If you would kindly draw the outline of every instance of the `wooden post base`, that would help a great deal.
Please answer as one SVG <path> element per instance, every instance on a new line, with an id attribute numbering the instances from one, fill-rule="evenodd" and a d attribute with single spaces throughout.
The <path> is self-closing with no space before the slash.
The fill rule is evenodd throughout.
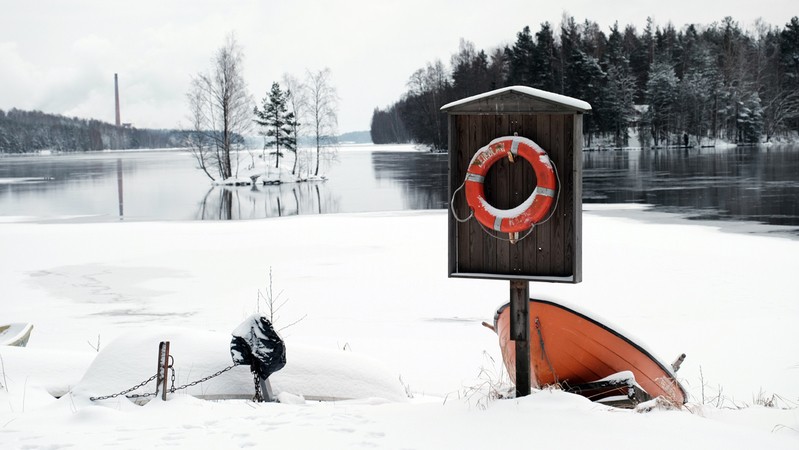
<path id="1" fill-rule="evenodd" d="M 529 303 L 529 281 L 510 280 L 510 339 L 515 342 L 516 397 L 526 396 L 531 393 L 531 375 L 530 342 Z"/>

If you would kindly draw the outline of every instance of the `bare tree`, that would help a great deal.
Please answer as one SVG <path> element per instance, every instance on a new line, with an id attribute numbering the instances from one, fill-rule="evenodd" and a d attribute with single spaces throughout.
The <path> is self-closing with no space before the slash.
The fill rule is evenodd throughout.
<path id="1" fill-rule="evenodd" d="M 320 155 L 323 148 L 328 148 L 335 144 L 335 137 L 337 133 L 337 121 L 338 99 L 335 88 L 330 84 L 331 72 L 328 67 L 317 72 L 307 71 L 307 86 L 309 113 L 309 124 L 315 144 L 316 154 L 316 167 L 313 175 L 319 175 L 319 167 Z"/>
<path id="2" fill-rule="evenodd" d="M 212 66 L 209 72 L 202 72 L 193 77 L 190 90 L 187 94 L 189 106 L 189 116 L 192 126 L 189 143 L 191 151 L 201 168 L 211 180 L 231 178 L 238 171 L 238 158 L 236 150 L 244 146 L 244 137 L 252 127 L 252 118 L 253 102 L 243 78 L 243 51 L 232 34 L 227 37 L 224 45 L 218 49 L 211 60 Z"/>
<path id="3" fill-rule="evenodd" d="M 777 95 L 773 98 L 764 106 L 765 119 L 765 132 L 766 142 L 769 142 L 774 135 L 789 130 L 788 124 L 790 120 L 799 118 L 799 92 L 777 87 L 776 89 Z"/>
<path id="4" fill-rule="evenodd" d="M 289 111 L 294 114 L 294 120 L 289 124 L 294 140 L 297 144 L 293 150 L 295 157 L 292 174 L 296 174 L 298 168 L 299 152 L 299 138 L 306 128 L 306 118 L 308 114 L 308 98 L 306 86 L 292 74 L 284 73 L 282 80 L 287 92 L 287 104 Z"/>
<path id="5" fill-rule="evenodd" d="M 414 108 L 413 112 L 407 116 L 406 124 L 416 137 L 419 143 L 425 144 L 437 150 L 446 148 L 445 136 L 447 123 L 442 118 L 442 114 L 439 109 L 445 102 L 445 96 L 450 87 L 449 81 L 449 75 L 444 65 L 439 59 L 432 63 L 428 63 L 425 69 L 419 69 L 413 73 L 407 83 L 408 89 L 408 100 Z"/>

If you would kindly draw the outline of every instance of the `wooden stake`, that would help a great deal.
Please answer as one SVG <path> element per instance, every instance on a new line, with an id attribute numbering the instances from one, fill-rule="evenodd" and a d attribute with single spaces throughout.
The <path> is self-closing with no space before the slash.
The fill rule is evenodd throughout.
<path id="1" fill-rule="evenodd" d="M 510 339 L 515 342 L 516 397 L 529 396 L 531 389 L 530 331 L 529 312 L 529 282 L 520 280 L 510 280 Z"/>
<path id="2" fill-rule="evenodd" d="M 169 351 L 170 341 L 162 341 L 159 345 L 157 376 L 156 391 L 156 396 L 157 398 L 160 390 L 162 400 L 166 401 L 167 387 L 167 378 L 169 355 Z"/>
<path id="3" fill-rule="evenodd" d="M 262 397 L 264 402 L 271 402 L 275 401 L 270 381 L 269 382 L 268 378 L 259 377 L 260 387 Z"/>

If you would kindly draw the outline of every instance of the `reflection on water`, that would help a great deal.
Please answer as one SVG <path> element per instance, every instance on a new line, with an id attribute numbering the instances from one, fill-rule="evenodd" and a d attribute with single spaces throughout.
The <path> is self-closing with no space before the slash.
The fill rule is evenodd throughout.
<path id="1" fill-rule="evenodd" d="M 423 153 L 387 153 L 377 152 L 372 154 L 372 164 L 375 176 L 377 180 L 393 182 L 401 189 L 404 202 L 403 209 L 411 210 L 440 209 L 446 208 L 448 203 L 447 194 L 448 171 L 446 155 Z"/>
<path id="2" fill-rule="evenodd" d="M 197 205 L 208 188 L 208 180 L 194 165 L 189 154 L 178 152 L 104 152 L 45 156 L 17 156 L 0 158 L 0 216 L 16 216 L 28 221 L 56 220 L 77 222 L 131 220 L 184 220 L 192 218 Z"/>
<path id="3" fill-rule="evenodd" d="M 328 181 L 322 182 L 228 188 L 218 187 L 209 189 L 209 182 L 189 154 L 182 152 L 133 152 L 14 157 L 0 157 L 0 217 L 14 216 L 25 221 L 63 221 L 218 220 L 242 220 L 294 215 L 448 208 L 447 155 L 408 151 L 379 151 L 380 146 L 364 146 L 341 151 L 337 160 L 327 168 Z M 703 219 L 749 220 L 773 224 L 799 226 L 799 146 L 754 148 L 584 152 L 584 202 L 589 203 L 647 203 L 662 211 L 679 212 Z"/>
<path id="4" fill-rule="evenodd" d="M 326 213 L 434 209 L 445 208 L 447 203 L 447 155 L 412 152 L 378 152 L 342 152 L 330 167 L 327 181 L 244 187 L 219 187 L 210 189 L 205 195 L 194 218 L 198 220 L 236 220 Z"/>
<path id="5" fill-rule="evenodd" d="M 119 213 L 120 221 L 124 216 L 124 206 L 123 183 L 123 172 L 122 167 L 123 163 L 121 158 L 117 158 L 117 185 L 119 208 Z"/>
<path id="6" fill-rule="evenodd" d="M 276 185 L 232 187 L 216 187 L 209 189 L 201 201 L 195 220 L 230 220 L 251 219 L 309 214 L 320 214 L 338 211 L 339 200 L 326 187 L 324 182 L 307 182 Z"/>
<path id="7" fill-rule="evenodd" d="M 795 146 L 777 146 L 760 148 L 749 147 L 720 150 L 708 149 L 596 152 L 584 153 L 584 203 L 649 203 L 661 210 L 687 214 L 694 219 L 750 220 L 776 225 L 799 225 L 799 149 Z"/>
<path id="8" fill-rule="evenodd" d="M 0 157 L 0 217 L 13 216 L 25 221 L 61 221 L 88 222 L 120 220 L 130 221 L 153 220 L 230 220 L 253 219 L 303 214 L 386 211 L 414 209 L 443 208 L 446 203 L 446 156 L 414 152 L 374 152 L 365 147 L 340 152 L 338 158 L 327 167 L 327 181 L 250 187 L 209 187 L 209 180 L 196 168 L 193 158 L 185 152 L 130 152 Z"/>

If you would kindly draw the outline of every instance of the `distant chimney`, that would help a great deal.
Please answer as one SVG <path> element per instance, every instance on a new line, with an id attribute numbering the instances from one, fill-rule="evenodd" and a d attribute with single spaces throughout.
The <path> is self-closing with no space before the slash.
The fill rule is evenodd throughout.
<path id="1" fill-rule="evenodd" d="M 120 113 L 119 93 L 118 86 L 118 77 L 116 73 L 114 74 L 115 92 L 115 123 L 117 127 L 121 126 Z"/>

